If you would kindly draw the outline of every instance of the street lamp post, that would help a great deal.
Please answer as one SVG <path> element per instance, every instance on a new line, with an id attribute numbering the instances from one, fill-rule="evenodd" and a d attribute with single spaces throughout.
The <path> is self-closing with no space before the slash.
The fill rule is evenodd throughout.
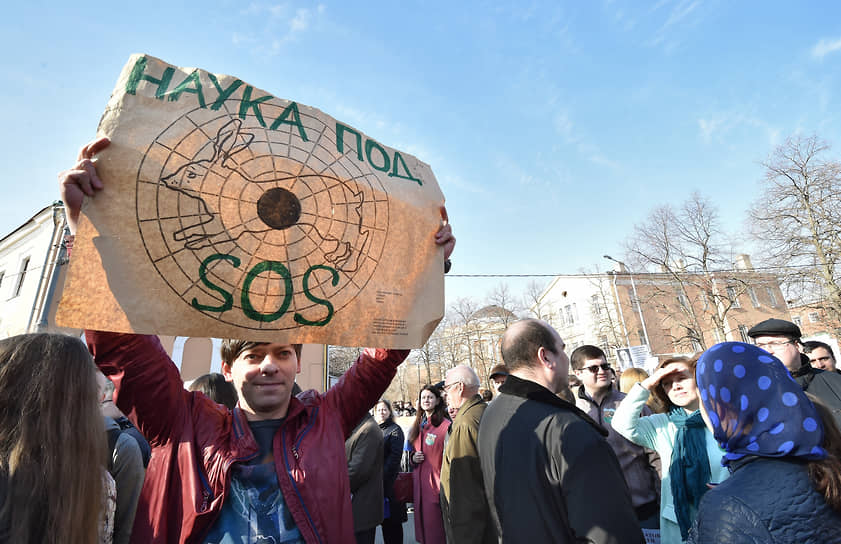
<path id="1" fill-rule="evenodd" d="M 624 262 L 615 259 L 608 255 L 603 255 L 604 258 L 619 264 L 627 270 L 631 281 L 633 295 L 636 302 L 638 314 L 640 318 L 646 344 L 651 350 L 651 346 L 640 302 L 636 290 L 634 277 L 630 270 Z"/>

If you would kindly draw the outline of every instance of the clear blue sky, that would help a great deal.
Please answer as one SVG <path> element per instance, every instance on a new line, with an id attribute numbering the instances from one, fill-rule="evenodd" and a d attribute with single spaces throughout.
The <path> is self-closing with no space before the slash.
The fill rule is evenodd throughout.
<path id="1" fill-rule="evenodd" d="M 833 2 L 711 2 L 678 0 L 647 3 L 630 1 L 473 3 L 463 2 L 293 3 L 210 1 L 202 9 L 175 2 L 116 3 L 14 3 L 5 7 L 0 27 L 0 92 L 7 129 L 2 133 L 2 188 L 0 234 L 8 233 L 57 197 L 56 173 L 72 164 L 77 149 L 92 137 L 117 77 L 131 53 L 147 53 L 171 63 L 235 76 L 274 95 L 314 106 L 395 148 L 413 154 L 431 165 L 446 197 L 458 243 L 453 274 L 532 274 L 575 273 L 584 267 L 610 268 L 602 254 L 621 255 L 621 241 L 655 204 L 681 203 L 694 189 L 717 198 L 729 229 L 739 229 L 763 171 L 758 163 L 793 132 L 816 133 L 839 145 L 839 67 L 841 63 L 841 5 Z M 481 297 L 500 280 L 447 279 L 447 303 L 461 296 Z M 510 283 L 518 293 L 525 281 Z"/>

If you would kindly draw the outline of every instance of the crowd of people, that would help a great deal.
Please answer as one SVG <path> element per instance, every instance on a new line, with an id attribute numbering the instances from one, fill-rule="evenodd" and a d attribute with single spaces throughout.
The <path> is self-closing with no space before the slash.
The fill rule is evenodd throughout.
<path id="1" fill-rule="evenodd" d="M 796 324 L 772 318 L 749 329 L 753 343 L 724 342 L 692 357 L 666 357 L 651 375 L 629 368 L 618 377 L 600 347 L 581 345 L 569 355 L 560 334 L 543 320 L 523 319 L 508 326 L 499 343 L 503 361 L 489 374 L 490 402 L 482 395 L 478 374 L 465 364 L 449 369 L 442 383 L 423 386 L 414 407 L 381 399 L 408 350 L 366 349 L 335 386 L 323 393 L 299 390 L 294 378 L 301 369 L 301 345 L 226 339 L 221 345 L 222 376 L 206 376 L 185 388 L 178 370 L 156 337 L 86 330 L 85 341 L 57 334 L 27 334 L 0 341 L 0 542 L 138 543 L 237 542 L 373 543 L 379 526 L 386 544 L 403 542 L 408 502 L 413 506 L 415 539 L 422 544 L 584 542 L 600 544 L 756 542 L 841 543 L 841 380 L 830 345 L 802 341 Z M 59 176 L 69 224 L 74 231 L 83 199 L 105 189 L 92 160 L 109 142 L 101 138 L 82 148 L 77 165 Z M 434 237 L 447 260 L 456 242 L 442 208 L 443 224 Z M 394 417 L 412 410 L 415 416 L 405 433 Z"/>

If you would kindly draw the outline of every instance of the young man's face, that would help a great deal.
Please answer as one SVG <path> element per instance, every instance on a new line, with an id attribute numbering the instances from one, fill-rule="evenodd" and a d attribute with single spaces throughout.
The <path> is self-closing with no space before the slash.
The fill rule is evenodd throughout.
<path id="1" fill-rule="evenodd" d="M 823 347 L 817 347 L 807 354 L 809 358 L 811 366 L 815 368 L 830 371 L 836 370 L 836 362 L 832 354 Z"/>
<path id="2" fill-rule="evenodd" d="M 783 336 L 759 336 L 754 339 L 756 345 L 778 358 L 791 373 L 800 368 L 802 364 L 798 347 L 797 342 Z"/>
<path id="3" fill-rule="evenodd" d="M 580 380 L 586 391 L 590 392 L 603 390 L 611 385 L 613 377 L 609 365 L 603 357 L 593 359 L 586 359 L 581 369 L 575 370 L 575 374 Z"/>
<path id="4" fill-rule="evenodd" d="M 293 386 L 295 382 L 295 375 L 301 371 L 300 362 L 293 346 L 289 344 L 270 343 L 258 345 L 242 351 L 230 365 L 224 363 L 222 367 L 225 376 L 235 387 L 239 396 L 239 406 L 245 412 L 248 419 L 252 421 L 281 418 L 286 416 Z"/>

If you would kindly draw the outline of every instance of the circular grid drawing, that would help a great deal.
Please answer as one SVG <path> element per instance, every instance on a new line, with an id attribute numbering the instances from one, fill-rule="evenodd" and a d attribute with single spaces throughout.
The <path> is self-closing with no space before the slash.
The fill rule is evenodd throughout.
<path id="1" fill-rule="evenodd" d="M 383 252 L 388 231 L 389 203 L 386 189 L 367 163 L 356 160 L 355 148 L 337 152 L 335 128 L 302 111 L 299 117 L 308 141 L 304 141 L 297 125 L 285 123 L 274 129 L 264 127 L 283 113 L 283 106 L 261 103 L 262 120 L 252 113 L 243 119 L 237 115 L 239 100 L 216 111 L 198 108 L 181 116 L 159 134 L 145 152 L 137 174 L 137 222 L 146 252 L 162 279 L 185 303 L 222 322 L 251 329 L 278 330 L 298 328 L 300 323 L 318 324 L 351 303 L 373 276 Z"/>

